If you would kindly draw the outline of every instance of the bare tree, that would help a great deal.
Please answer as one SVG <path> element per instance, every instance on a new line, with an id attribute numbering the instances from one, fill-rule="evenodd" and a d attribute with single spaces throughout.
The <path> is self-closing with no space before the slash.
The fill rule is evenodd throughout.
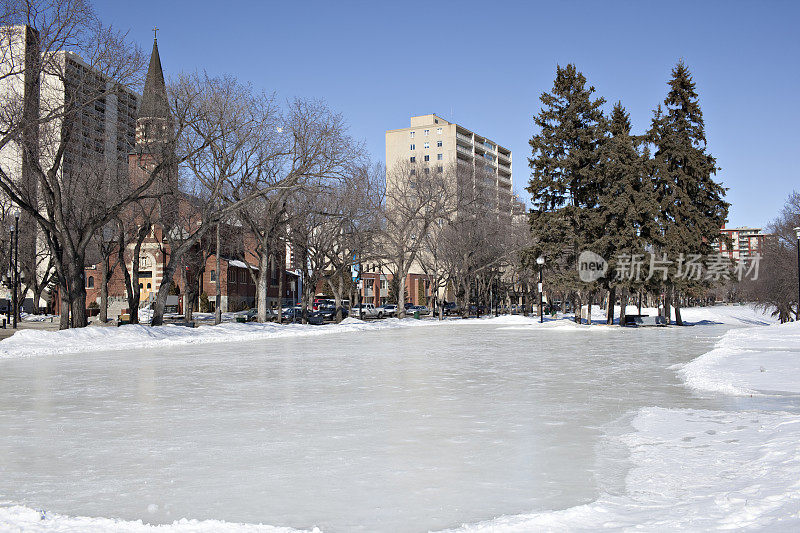
<path id="1" fill-rule="evenodd" d="M 798 252 L 798 243 L 794 228 L 800 227 L 800 193 L 794 192 L 789 196 L 781 213 L 768 227 L 774 237 L 768 240 L 762 253 L 758 280 L 745 278 L 741 284 L 741 294 L 766 310 L 770 310 L 783 323 L 791 320 L 793 311 L 795 320 L 800 320 L 800 304 L 797 300 L 798 294 L 797 264 Z"/>
<path id="2" fill-rule="evenodd" d="M 406 279 L 414 265 L 418 263 L 419 254 L 423 248 L 425 235 L 433 230 L 438 221 L 448 219 L 456 210 L 456 170 L 454 166 L 429 166 L 423 163 L 399 161 L 386 171 L 385 185 L 378 194 L 369 196 L 375 203 L 370 209 L 383 212 L 383 219 L 377 239 L 378 259 L 386 263 L 397 286 L 398 314 L 401 318 L 405 316 L 405 301 Z"/>

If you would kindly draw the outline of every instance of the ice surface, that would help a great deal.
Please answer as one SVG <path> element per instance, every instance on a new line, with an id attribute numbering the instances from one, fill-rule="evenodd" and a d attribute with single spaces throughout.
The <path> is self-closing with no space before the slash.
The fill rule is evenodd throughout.
<path id="1" fill-rule="evenodd" d="M 152 349 L 88 352 L 54 357 L 0 358 L 0 497 L 13 507 L 0 508 L 0 529 L 149 532 L 148 524 L 170 524 L 168 531 L 276 531 L 258 523 L 306 529 L 318 526 L 325 531 L 421 531 L 459 526 L 486 531 L 644 527 L 650 530 L 797 525 L 788 518 L 798 516 L 797 413 L 757 413 L 758 399 L 748 399 L 747 411 L 730 411 L 742 405 L 717 395 L 694 396 L 673 369 L 710 350 L 732 323 L 760 319 L 746 310 L 728 310 L 726 322 L 686 328 L 642 329 L 579 326 L 561 321 L 540 324 L 520 317 L 451 322 L 433 327 L 406 327 L 397 320 L 381 327 L 354 321 L 322 336 L 309 327 L 292 330 L 295 336 L 265 335 L 255 329 L 230 329 L 248 342 L 177 345 L 156 337 Z M 45 520 L 34 509 L 46 509 Z"/>

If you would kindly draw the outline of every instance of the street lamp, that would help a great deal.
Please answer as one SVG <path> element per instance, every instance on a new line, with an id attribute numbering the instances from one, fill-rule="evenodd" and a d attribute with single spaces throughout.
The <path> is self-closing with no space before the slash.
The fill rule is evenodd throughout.
<path id="1" fill-rule="evenodd" d="M 13 215 L 15 220 L 13 229 L 11 231 L 12 242 L 13 246 L 12 251 L 12 277 L 12 296 L 13 328 L 17 330 L 18 324 L 19 309 L 18 302 L 18 285 L 19 281 L 18 266 L 18 251 L 19 229 L 19 223 L 20 211 L 18 207 L 13 207 L 8 213 Z"/>
<path id="2" fill-rule="evenodd" d="M 796 320 L 800 320 L 800 227 L 795 227 L 794 230 L 796 234 L 797 238 L 797 246 L 798 268 L 798 304 L 796 315 Z"/>
<path id="3" fill-rule="evenodd" d="M 544 256 L 540 256 L 536 258 L 536 262 L 539 267 L 539 281 L 538 285 L 539 299 L 539 305 L 540 323 L 543 323 L 543 266 L 545 262 Z"/>

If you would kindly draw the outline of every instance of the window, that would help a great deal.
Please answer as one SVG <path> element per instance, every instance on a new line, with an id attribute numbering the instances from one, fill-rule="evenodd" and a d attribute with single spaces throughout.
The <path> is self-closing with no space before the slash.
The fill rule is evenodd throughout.
<path id="1" fill-rule="evenodd" d="M 147 284 L 147 288 L 149 291 L 152 287 L 152 284 L 150 283 Z"/>
<path id="2" fill-rule="evenodd" d="M 94 284 L 94 278 L 93 276 L 89 276 L 87 279 L 86 288 L 91 289 L 93 289 L 95 285 Z"/>
<path id="3" fill-rule="evenodd" d="M 415 137 L 415 133 L 416 132 L 412 131 L 410 133 L 410 138 L 414 138 Z"/>
<path id="4" fill-rule="evenodd" d="M 441 141 L 437 141 L 437 147 L 441 148 L 443 146 L 443 142 Z"/>
<path id="5" fill-rule="evenodd" d="M 411 176 L 415 175 L 416 172 L 415 169 L 411 169 L 410 171 L 410 175 L 413 175 Z"/>
<path id="6" fill-rule="evenodd" d="M 430 148 L 430 144 L 429 142 L 425 142 L 424 144 L 424 148 L 426 149 Z"/>
<path id="7" fill-rule="evenodd" d="M 443 155 L 444 154 L 441 153 L 437 154 L 437 160 L 443 160 Z"/>
<path id="8" fill-rule="evenodd" d="M 411 156 L 410 158 L 410 162 L 415 164 L 416 160 L 415 156 Z"/>
<path id="9" fill-rule="evenodd" d="M 380 280 L 380 289 L 386 289 L 386 280 Z"/>
<path id="10" fill-rule="evenodd" d="M 444 129 L 440 127 L 438 128 L 437 129 L 437 134 L 440 135 L 442 134 L 443 130 Z"/>
<path id="11" fill-rule="evenodd" d="M 426 167 L 424 170 L 426 174 L 429 174 L 430 173 L 430 169 Z"/>
<path id="12" fill-rule="evenodd" d="M 442 167 L 441 165 L 437 167 L 437 172 L 439 173 L 443 173 L 443 165 Z"/>
<path id="13" fill-rule="evenodd" d="M 216 282 L 216 274 L 215 270 L 211 270 L 210 273 L 210 281 L 212 282 Z"/>
<path id="14" fill-rule="evenodd" d="M 410 144 L 410 150 L 413 150 L 411 151 L 415 150 L 415 144 Z"/>
<path id="15" fill-rule="evenodd" d="M 438 123 L 438 119 L 435 119 L 434 121 L 437 125 Z"/>
<path id="16" fill-rule="evenodd" d="M 428 136 L 430 131 L 429 129 L 425 129 L 423 133 L 425 135 L 423 136 Z"/>
<path id="17" fill-rule="evenodd" d="M 424 161 L 426 162 L 430 161 L 430 156 L 428 155 L 424 155 Z"/>

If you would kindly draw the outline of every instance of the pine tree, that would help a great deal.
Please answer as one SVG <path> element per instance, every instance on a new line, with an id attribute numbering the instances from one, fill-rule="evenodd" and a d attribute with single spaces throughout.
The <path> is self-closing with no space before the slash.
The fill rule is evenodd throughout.
<path id="1" fill-rule="evenodd" d="M 642 285 L 625 272 L 621 279 L 614 279 L 618 268 L 617 259 L 626 258 L 630 260 L 635 255 L 643 255 L 654 231 L 654 222 L 658 206 L 651 183 L 646 174 L 645 162 L 647 155 L 638 151 L 639 140 L 631 134 L 631 125 L 629 116 L 620 101 L 613 106 L 609 124 L 610 137 L 604 145 L 601 154 L 600 173 L 602 180 L 599 206 L 596 211 L 596 226 L 603 228 L 603 233 L 593 246 L 593 250 L 609 260 L 609 273 L 603 281 L 606 288 L 610 292 L 609 303 L 608 323 L 613 322 L 613 307 L 618 287 L 622 292 L 622 315 L 624 315 L 624 302 L 628 291 L 639 289 Z"/>
<path id="2" fill-rule="evenodd" d="M 669 82 L 670 89 L 664 101 L 665 111 L 656 110 L 648 136 L 655 149 L 653 164 L 656 188 L 660 208 L 659 219 L 661 235 L 661 251 L 672 261 L 677 261 L 681 255 L 699 254 L 705 257 L 712 252 L 711 244 L 718 239 L 719 229 L 726 219 L 729 205 L 724 199 L 726 189 L 712 179 L 717 170 L 715 159 L 707 151 L 703 114 L 700 108 L 695 84 L 687 67 L 681 59 L 672 70 L 672 78 Z M 676 279 L 674 267 L 667 288 L 667 299 L 676 291 L 696 290 L 698 283 Z M 666 314 L 669 319 L 669 299 L 665 303 Z M 679 311 L 675 316 L 680 324 Z"/>
<path id="3" fill-rule="evenodd" d="M 605 101 L 601 98 L 593 99 L 594 87 L 586 85 L 586 78 L 572 63 L 563 68 L 558 65 L 552 91 L 541 95 L 542 109 L 533 119 L 540 131 L 529 140 L 533 155 L 529 160 L 532 176 L 527 189 L 532 195 L 531 229 L 536 246 L 535 254 L 544 254 L 547 258 L 548 275 L 551 283 L 555 282 L 566 290 L 579 290 L 576 265 L 577 256 L 587 244 L 597 239 L 598 228 L 593 227 L 589 211 L 598 206 L 599 192 L 598 166 L 601 146 L 605 136 L 605 121 L 601 108 Z"/>

